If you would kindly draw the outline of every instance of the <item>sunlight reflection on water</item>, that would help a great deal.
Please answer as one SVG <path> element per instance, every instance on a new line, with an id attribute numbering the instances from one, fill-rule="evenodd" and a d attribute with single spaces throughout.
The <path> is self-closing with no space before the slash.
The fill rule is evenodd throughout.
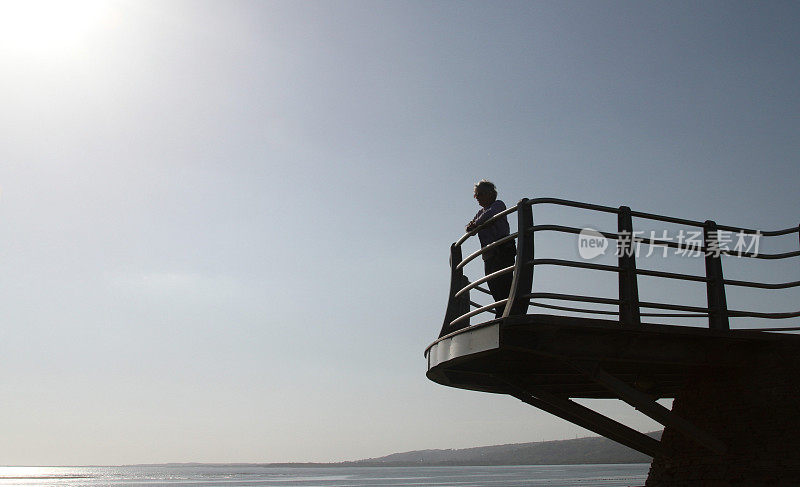
<path id="1" fill-rule="evenodd" d="M 94 487 L 104 485 L 126 486 L 141 485 L 170 485 L 214 487 L 235 486 L 299 486 L 310 487 L 449 486 L 477 487 L 502 486 L 514 487 L 531 486 L 568 487 L 630 487 L 643 485 L 649 468 L 647 464 L 628 464 L 622 465 L 522 466 L 440 467 L 328 467 L 304 468 L 224 465 L 93 467 L 0 467 L 0 486 L 15 485 L 46 487 L 68 486 L 73 487 Z"/>

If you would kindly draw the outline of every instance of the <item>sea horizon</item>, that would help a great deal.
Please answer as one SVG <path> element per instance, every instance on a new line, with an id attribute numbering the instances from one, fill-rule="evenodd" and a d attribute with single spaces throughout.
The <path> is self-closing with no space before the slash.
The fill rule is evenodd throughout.
<path id="1" fill-rule="evenodd" d="M 345 487 L 369 486 L 374 487 L 426 486 L 431 487 L 457 486 L 486 487 L 503 486 L 512 487 L 535 486 L 565 487 L 638 487 L 644 484 L 649 468 L 647 464 L 631 464 L 462 466 L 340 466 L 318 467 L 281 467 L 196 464 L 192 466 L 112 466 L 0 467 L 0 486 L 21 485 L 36 487 L 49 487 L 66 486 L 77 487 L 153 485 L 166 485 L 192 487 L 264 486 Z"/>
<path id="2" fill-rule="evenodd" d="M 260 467 L 291 468 L 296 467 L 300 468 L 329 467 L 335 468 L 360 467 L 368 468 L 377 467 L 395 467 L 399 468 L 406 467 L 489 467 L 564 466 L 595 465 L 633 465 L 648 464 L 652 462 L 616 462 L 594 463 L 552 463 L 530 464 L 480 464 L 476 463 L 470 464 L 426 464 L 394 463 L 353 465 L 365 461 L 361 460 L 349 461 L 337 462 L 179 462 L 145 463 L 101 464 L 63 464 L 59 465 L 45 464 L 38 465 L 30 464 L 22 465 L 0 464 L 0 468 L 111 468 L 142 467 L 192 467 L 197 466 L 220 467 L 240 467 L 255 466 Z"/>

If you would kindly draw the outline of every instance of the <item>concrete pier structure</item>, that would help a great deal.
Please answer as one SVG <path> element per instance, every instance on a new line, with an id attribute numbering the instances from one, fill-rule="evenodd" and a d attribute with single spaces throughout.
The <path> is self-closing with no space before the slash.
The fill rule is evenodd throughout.
<path id="1" fill-rule="evenodd" d="M 767 292 L 800 287 L 800 281 L 770 283 L 725 279 L 722 258 L 779 260 L 800 257 L 800 250 L 769 254 L 723 248 L 720 233 L 738 231 L 733 227 L 633 211 L 625 206 L 615 208 L 550 198 L 524 200 L 483 224 L 512 215 L 517 216 L 517 231 L 463 258 L 461 245 L 482 227 L 466 234 L 451 246 L 451 281 L 445 318 L 438 338 L 425 351 L 428 379 L 447 386 L 508 395 L 653 457 L 647 487 L 800 485 L 800 418 L 800 351 L 800 327 L 731 326 L 731 320 L 791 319 L 800 317 L 800 311 L 751 311 L 729 308 L 726 286 Z M 617 231 L 592 231 L 592 238 L 617 240 L 617 265 L 534 255 L 534 237 L 539 231 L 582 235 L 583 229 L 554 224 L 533 223 L 534 205 L 556 205 L 617 216 Z M 680 253 L 690 249 L 686 243 L 635 236 L 634 219 L 698 228 L 703 244 L 697 249 L 706 264 L 704 276 L 639 268 L 633 248 L 640 246 L 671 248 Z M 556 266 L 618 275 L 617 297 L 544 292 L 533 283 L 535 266 Z M 621 400 L 665 427 L 660 441 L 574 401 L 579 398 L 608 398 Z M 671 302 L 671 294 L 665 293 L 660 301 L 640 301 L 638 287 L 639 275 L 673 282 L 690 281 L 705 287 L 706 307 Z M 514 265 L 470 282 L 464 268 L 489 250 L 513 239 L 518 250 Z M 482 285 L 503 273 L 513 275 L 509 298 L 482 304 L 472 299 L 470 292 L 491 293 Z M 777 231 L 737 230 L 744 236 L 775 237 L 800 234 L 800 226 Z M 671 410 L 657 400 L 664 398 L 674 398 Z M 545 314 L 528 314 L 530 306 L 541 308 Z M 485 317 L 472 325 L 470 319 Z M 684 324 L 694 318 L 696 325 Z"/>
<path id="2" fill-rule="evenodd" d="M 720 368 L 694 371 L 674 401 L 672 411 L 722 441 L 727 447 L 725 454 L 715 454 L 703 448 L 674 429 L 667 426 L 663 434 L 660 447 L 652 463 L 646 487 L 704 487 L 727 486 L 755 487 L 768 486 L 800 486 L 800 378 L 800 357 L 796 346 L 776 344 L 768 349 L 738 356 L 742 366 L 731 369 Z"/>

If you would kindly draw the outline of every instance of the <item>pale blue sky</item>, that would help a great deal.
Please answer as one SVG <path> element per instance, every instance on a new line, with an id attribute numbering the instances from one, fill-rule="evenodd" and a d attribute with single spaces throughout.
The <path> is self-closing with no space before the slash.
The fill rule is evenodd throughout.
<path id="1" fill-rule="evenodd" d="M 331 461 L 375 456 L 411 449 L 460 447 L 583 436 L 587 432 L 509 398 L 444 388 L 426 380 L 423 352 L 441 327 L 448 284 L 447 250 L 476 210 L 471 184 L 484 177 L 494 181 L 508 204 L 525 197 L 552 196 L 772 230 L 798 224 L 800 4 L 793 2 L 391 2 L 117 1 L 58 8 L 45 2 L 32 13 L 15 2 L 0 2 L 5 25 L 0 36 L 0 232 L 0 391 L 0 464 L 97 464 L 185 461 Z M 614 405 L 598 406 L 644 430 L 655 425 Z"/>

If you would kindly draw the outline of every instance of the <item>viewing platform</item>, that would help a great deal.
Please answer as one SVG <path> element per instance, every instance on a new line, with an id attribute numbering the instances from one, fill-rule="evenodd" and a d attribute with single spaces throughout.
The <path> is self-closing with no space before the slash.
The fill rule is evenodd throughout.
<path id="1" fill-rule="evenodd" d="M 713 456 L 725 457 L 738 448 L 724 430 L 707 427 L 656 401 L 662 398 L 678 398 L 705 376 L 745 376 L 752 368 L 773 358 L 800 356 L 800 328 L 793 322 L 781 328 L 746 326 L 755 321 L 800 318 L 800 311 L 751 311 L 729 308 L 725 287 L 759 291 L 769 295 L 800 286 L 797 280 L 775 283 L 724 278 L 723 261 L 757 262 L 791 259 L 800 256 L 799 227 L 775 231 L 752 230 L 633 211 L 626 207 L 615 208 L 550 198 L 524 199 L 483 224 L 490 226 L 495 219 L 516 216 L 517 230 L 505 238 L 463 257 L 462 248 L 482 227 L 467 233 L 451 246 L 451 282 L 447 309 L 439 338 L 426 348 L 427 378 L 442 385 L 478 391 L 511 395 L 529 404 L 654 457 L 662 450 L 659 441 L 572 400 L 579 398 L 622 400 Z M 547 206 L 609 216 L 617 220 L 615 231 L 602 231 L 550 223 L 534 225 L 533 207 Z M 512 239 L 517 244 L 516 264 L 470 282 L 465 271 L 471 262 L 479 262 L 483 253 Z M 551 281 L 563 287 L 573 282 L 583 290 L 600 274 L 613 276 L 613 296 L 546 291 Z M 677 253 L 698 252 L 702 274 L 666 270 L 673 256 L 667 257 L 667 250 Z M 647 229 L 654 224 L 689 230 L 700 238 L 693 242 L 669 237 L 667 230 L 655 237 L 635 230 L 633 220 Z M 509 273 L 514 277 L 508 299 L 495 302 L 484 285 L 490 278 Z M 745 246 L 750 241 L 783 236 L 794 239 L 788 252 L 760 253 L 758 245 Z M 562 243 L 549 245 L 535 239 L 541 232 L 573 236 L 572 249 Z M 663 256 L 651 268 L 640 268 L 639 250 L 653 247 Z M 661 296 L 657 301 L 639 300 L 641 278 L 649 279 L 648 294 Z M 705 299 L 705 306 L 676 302 L 679 297 L 695 298 L 699 291 Z M 555 268 L 582 272 L 571 280 L 551 270 Z M 478 303 L 469 296 L 472 291 L 489 296 L 489 303 Z M 744 304 L 770 301 L 760 297 L 740 300 Z M 592 249 L 605 249 L 613 241 L 613 256 Z M 575 254 L 554 258 L 545 251 L 564 252 Z M 601 291 L 609 291 L 608 281 L 595 285 Z M 675 288 L 675 283 L 689 283 L 696 288 Z M 543 314 L 529 314 L 529 307 L 543 309 Z M 758 391 L 741 390 L 735 394 L 762 394 Z M 745 326 L 730 327 L 732 319 Z M 550 267 L 550 274 L 537 270 Z M 484 318 L 473 325 L 469 320 Z"/>
<path id="2" fill-rule="evenodd" d="M 493 320 L 456 331 L 444 336 L 432 344 L 426 352 L 428 360 L 428 378 L 442 385 L 493 393 L 508 393 L 510 379 L 527 389 L 574 398 L 617 399 L 618 393 L 589 373 L 593 364 L 625 383 L 656 398 L 674 398 L 689 375 L 701 368 L 734 368 L 747 366 L 740 360 L 745 354 L 785 347 L 800 347 L 800 336 L 774 334 L 755 331 L 722 331 L 683 326 L 644 324 L 635 329 L 621 328 L 616 321 L 537 314 Z"/>

